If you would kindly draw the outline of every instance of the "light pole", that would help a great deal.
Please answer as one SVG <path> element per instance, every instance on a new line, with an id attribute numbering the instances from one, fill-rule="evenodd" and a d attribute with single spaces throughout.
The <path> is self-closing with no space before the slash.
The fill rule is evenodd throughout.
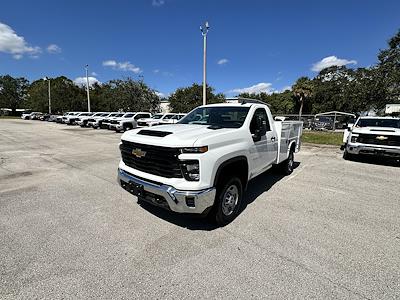
<path id="1" fill-rule="evenodd" d="M 200 25 L 200 29 L 203 37 L 203 105 L 206 105 L 207 102 L 206 97 L 206 58 L 207 38 L 207 34 L 209 30 L 209 25 L 207 20 L 204 25 L 204 27 Z"/>
<path id="2" fill-rule="evenodd" d="M 48 102 L 49 110 L 49 114 L 51 114 L 51 82 L 50 78 L 48 78 L 47 76 L 43 78 L 45 80 L 43 81 L 48 81 Z"/>
<path id="3" fill-rule="evenodd" d="M 87 98 L 88 112 L 91 112 L 90 101 L 89 85 L 88 72 L 88 63 L 85 67 L 86 73 L 86 84 L 87 94 Z"/>

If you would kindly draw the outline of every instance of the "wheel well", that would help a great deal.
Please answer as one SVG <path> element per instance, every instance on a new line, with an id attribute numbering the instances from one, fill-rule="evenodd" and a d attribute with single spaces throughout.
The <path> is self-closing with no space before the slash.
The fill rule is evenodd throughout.
<path id="1" fill-rule="evenodd" d="M 222 163 L 219 167 L 216 174 L 214 181 L 214 186 L 218 186 L 216 185 L 227 176 L 229 176 L 236 175 L 240 180 L 242 184 L 244 190 L 246 189 L 248 180 L 248 165 L 246 157 L 242 156 L 238 157 L 236 157 L 228 160 Z"/>

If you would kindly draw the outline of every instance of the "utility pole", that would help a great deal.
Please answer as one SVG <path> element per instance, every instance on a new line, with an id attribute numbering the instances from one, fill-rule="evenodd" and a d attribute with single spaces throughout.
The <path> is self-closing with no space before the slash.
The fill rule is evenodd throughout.
<path id="1" fill-rule="evenodd" d="M 46 77 L 44 77 L 43 80 L 48 81 L 48 100 L 49 114 L 51 114 L 51 83 L 50 78 Z"/>
<path id="2" fill-rule="evenodd" d="M 204 27 L 200 25 L 200 29 L 203 37 L 203 105 L 207 105 L 206 92 L 206 59 L 207 39 L 207 34 L 209 30 L 209 25 L 207 20 L 204 25 Z"/>
<path id="3" fill-rule="evenodd" d="M 88 74 L 88 63 L 85 67 L 86 73 L 86 84 L 87 94 L 87 98 L 88 112 L 91 112 L 90 101 L 89 83 Z"/>

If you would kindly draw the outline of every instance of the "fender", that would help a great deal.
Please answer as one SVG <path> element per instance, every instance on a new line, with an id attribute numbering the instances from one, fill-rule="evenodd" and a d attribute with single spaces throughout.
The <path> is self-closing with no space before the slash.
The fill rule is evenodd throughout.
<path id="1" fill-rule="evenodd" d="M 238 162 L 243 162 L 246 164 L 247 168 L 247 172 L 245 175 L 245 184 L 243 185 L 243 189 L 246 190 L 248 181 L 248 169 L 249 165 L 246 156 L 238 156 L 229 159 L 223 162 L 219 165 L 215 175 L 214 181 L 214 185 L 212 186 L 216 187 L 218 181 L 223 169 L 231 164 Z"/>

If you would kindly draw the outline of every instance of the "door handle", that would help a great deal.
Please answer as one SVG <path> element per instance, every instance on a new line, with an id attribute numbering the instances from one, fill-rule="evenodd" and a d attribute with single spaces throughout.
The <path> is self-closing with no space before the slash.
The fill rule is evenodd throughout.
<path id="1" fill-rule="evenodd" d="M 277 139 L 275 137 L 271 137 L 271 141 L 273 142 Z"/>

